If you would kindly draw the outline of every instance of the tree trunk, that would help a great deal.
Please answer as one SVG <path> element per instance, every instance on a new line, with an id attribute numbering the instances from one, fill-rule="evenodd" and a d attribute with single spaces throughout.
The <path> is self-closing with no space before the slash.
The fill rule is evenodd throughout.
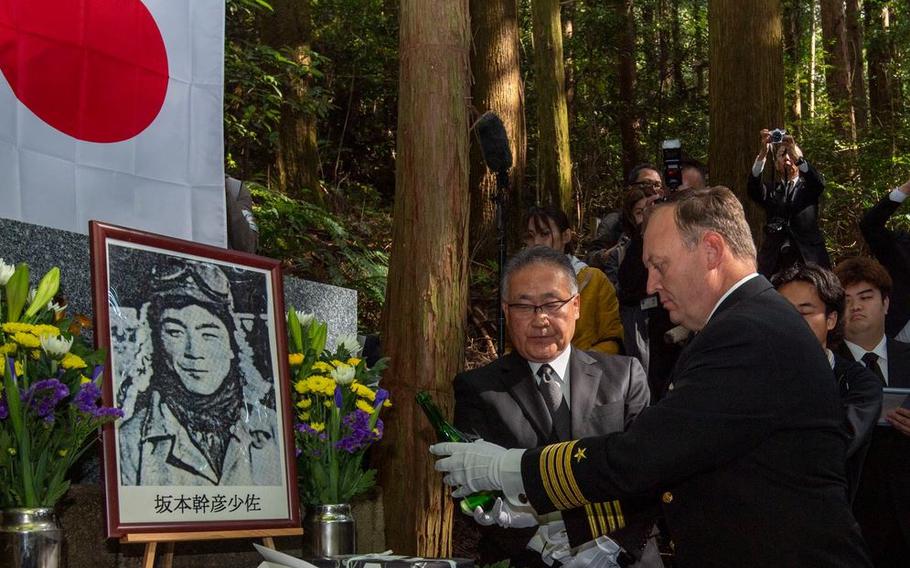
<path id="1" fill-rule="evenodd" d="M 785 20 L 784 46 L 785 70 L 793 74 L 788 79 L 788 88 L 784 89 L 789 103 L 787 121 L 797 128 L 802 118 L 802 57 L 803 35 L 805 28 L 801 20 L 802 15 L 794 4 L 801 0 L 790 0 L 784 11 L 786 15 Z"/>
<path id="2" fill-rule="evenodd" d="M 680 101 L 684 101 L 687 97 L 688 93 L 683 72 L 683 66 L 686 56 L 683 47 L 683 41 L 681 36 L 680 13 L 681 6 L 679 4 L 679 0 L 672 0 L 670 4 L 670 20 L 671 28 L 670 41 L 671 63 L 674 88 L 676 98 Z"/>
<path id="3" fill-rule="evenodd" d="M 297 199 L 307 198 L 322 202 L 323 196 L 320 184 L 316 116 L 284 105 L 281 112 L 281 118 L 278 134 L 278 146 L 276 159 L 277 185 L 279 191 Z M 276 49 L 285 51 L 300 64 L 310 65 L 310 46 L 312 30 L 310 0 L 271 0 L 273 12 L 264 12 L 262 30 L 264 42 Z M 299 101 L 307 98 L 310 87 L 308 81 L 297 78 L 290 80 L 290 97 Z"/>
<path id="4" fill-rule="evenodd" d="M 618 22 L 618 32 L 616 39 L 618 46 L 617 70 L 620 106 L 618 115 L 622 150 L 623 178 L 640 162 L 639 151 L 640 123 L 636 103 L 635 91 L 636 77 L 636 41 L 635 22 L 633 10 L 633 0 L 611 0 L 611 8 Z"/>
<path id="5" fill-rule="evenodd" d="M 853 104 L 851 69 L 851 60 L 848 54 L 844 4 L 844 0 L 821 0 L 821 17 L 823 42 L 826 60 L 825 71 L 827 93 L 832 109 L 832 120 L 835 131 L 842 141 L 853 147 L 856 142 L 856 125 Z"/>
<path id="6" fill-rule="evenodd" d="M 508 212 L 506 223 L 507 233 L 516 233 L 525 210 L 534 203 L 522 195 L 526 152 L 526 137 L 522 80 L 520 76 L 518 11 L 517 0 L 471 0 L 470 4 L 473 41 L 473 54 L 471 65 L 474 82 L 472 88 L 472 104 L 478 114 L 491 110 L 497 113 L 504 123 L 513 157 L 513 167 L 510 173 Z M 495 176 L 489 174 L 483 161 L 478 140 L 474 137 L 471 146 L 471 173 L 470 182 L 471 204 L 470 227 L 470 251 L 472 260 L 481 262 L 497 258 L 495 217 L 495 209 L 491 200 L 496 187 Z"/>
<path id="7" fill-rule="evenodd" d="M 534 0 L 532 4 L 532 17 L 536 86 L 538 101 L 538 125 L 539 131 L 537 149 L 538 158 L 537 193 L 541 202 L 562 208 L 572 219 L 574 215 L 569 139 L 561 24 L 559 0 Z"/>
<path id="8" fill-rule="evenodd" d="M 817 47 L 818 25 L 818 14 L 816 8 L 817 5 L 815 0 L 812 1 L 812 11 L 810 41 L 809 100 L 809 117 L 814 119 L 816 115 L 816 88 L 817 66 Z"/>
<path id="9" fill-rule="evenodd" d="M 845 11 L 847 48 L 847 52 L 850 63 L 851 94 L 857 131 L 858 135 L 865 131 L 868 121 L 868 104 L 866 94 L 864 76 L 864 60 L 863 56 L 864 36 L 861 14 L 860 0 L 846 0 Z"/>
<path id="10" fill-rule="evenodd" d="M 895 115 L 894 100 L 894 82 L 893 72 L 894 58 L 889 36 L 890 20 L 890 9 L 887 0 L 866 0 L 864 5 L 867 42 L 867 49 L 869 100 L 870 113 L 873 129 L 884 132 L 886 137 L 891 139 L 892 152 L 894 148 L 894 119 Z"/>
<path id="11" fill-rule="evenodd" d="M 745 188 L 747 177 L 759 148 L 759 130 L 781 124 L 784 117 L 784 86 L 781 9 L 779 0 L 709 0 L 709 26 L 710 58 L 709 81 L 710 135 L 709 145 L 710 169 L 713 184 L 727 186 L 737 194 L 744 205 L 754 235 L 760 238 L 763 219 L 762 211 L 748 199 Z"/>
<path id="12" fill-rule="evenodd" d="M 463 365 L 467 283 L 467 230 L 469 210 L 468 182 L 469 178 L 468 115 L 470 38 L 468 0 L 400 0 L 400 67 L 396 170 L 396 191 L 393 214 L 392 245 L 382 326 L 383 349 L 392 360 L 384 381 L 397 401 L 386 425 L 387 441 L 381 446 L 379 471 L 384 494 L 386 545 L 402 555 L 449 556 L 451 547 L 452 502 L 427 450 L 436 435 L 413 401 L 417 390 L 428 390 L 444 409 L 452 406 L 452 378 Z"/>

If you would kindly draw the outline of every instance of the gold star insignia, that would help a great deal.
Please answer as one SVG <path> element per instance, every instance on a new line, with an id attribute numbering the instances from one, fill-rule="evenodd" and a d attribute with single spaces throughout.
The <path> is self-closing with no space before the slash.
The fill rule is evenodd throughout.
<path id="1" fill-rule="evenodd" d="M 584 448 L 578 448 L 575 453 L 573 457 L 575 458 L 577 462 L 579 462 L 587 457 L 585 454 L 586 449 Z"/>

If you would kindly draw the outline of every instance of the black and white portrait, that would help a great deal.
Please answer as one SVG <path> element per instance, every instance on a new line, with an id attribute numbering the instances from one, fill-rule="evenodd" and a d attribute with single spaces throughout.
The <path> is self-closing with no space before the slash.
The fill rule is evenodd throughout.
<path id="1" fill-rule="evenodd" d="M 117 429 L 120 486 L 259 486 L 280 485 L 284 476 L 276 404 L 276 380 L 268 327 L 267 274 L 262 271 L 217 262 L 111 243 L 108 249 L 109 311 L 113 388 L 117 405 L 125 414 Z"/>

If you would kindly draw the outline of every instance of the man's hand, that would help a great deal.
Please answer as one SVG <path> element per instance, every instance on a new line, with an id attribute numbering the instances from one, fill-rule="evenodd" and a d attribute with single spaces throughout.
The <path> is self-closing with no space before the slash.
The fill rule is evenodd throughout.
<path id="1" fill-rule="evenodd" d="M 897 188 L 897 189 L 906 195 L 910 195 L 910 180 L 907 181 L 907 182 Z"/>
<path id="2" fill-rule="evenodd" d="M 563 564 L 564 568 L 619 568 L 618 557 L 622 548 L 615 541 L 605 536 L 601 536 L 594 541 L 594 545 L 577 552 L 572 558 Z"/>
<path id="3" fill-rule="evenodd" d="M 571 559 L 571 551 L 564 522 L 560 519 L 540 526 L 535 534 L 529 542 L 527 548 L 540 553 L 542 561 L 548 566 L 552 566 L 556 562 L 565 562 Z"/>
<path id="4" fill-rule="evenodd" d="M 489 512 L 484 511 L 479 505 L 474 511 L 473 516 L 474 520 L 479 524 L 483 526 L 489 526 L 495 524 L 504 528 L 525 528 L 535 526 L 538 524 L 537 518 L 530 507 L 523 511 L 511 506 L 501 498 L 497 498 L 493 506 Z"/>
<path id="5" fill-rule="evenodd" d="M 456 488 L 452 495 L 457 498 L 466 496 L 481 491 L 502 489 L 500 465 L 506 449 L 500 446 L 480 440 L 469 443 L 441 443 L 430 446 L 430 453 L 439 456 L 448 456 L 436 462 L 435 469 L 446 474 L 443 479 L 444 483 Z"/>
<path id="6" fill-rule="evenodd" d="M 910 410 L 903 408 L 897 408 L 889 413 L 886 418 L 892 425 L 895 429 L 904 435 L 910 437 Z"/>
<path id="7" fill-rule="evenodd" d="M 783 138 L 782 143 L 794 164 L 803 157 L 803 153 L 799 147 L 796 143 L 794 137 L 791 135 L 785 135 Z"/>

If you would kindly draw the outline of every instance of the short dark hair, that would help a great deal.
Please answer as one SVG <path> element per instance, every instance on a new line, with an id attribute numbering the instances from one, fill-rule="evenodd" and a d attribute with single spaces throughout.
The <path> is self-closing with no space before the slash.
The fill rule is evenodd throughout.
<path id="1" fill-rule="evenodd" d="M 624 230 L 630 235 L 639 232 L 639 227 L 635 224 L 634 213 L 635 205 L 641 200 L 649 196 L 648 192 L 640 188 L 634 188 L 627 191 L 624 196 L 622 207 L 622 220 Z"/>
<path id="2" fill-rule="evenodd" d="M 638 177 L 641 172 L 645 170 L 652 170 L 656 172 L 662 177 L 661 173 L 659 169 L 653 165 L 649 163 L 641 163 L 634 166 L 630 171 L 627 177 L 627 185 L 633 185 L 638 181 Z"/>
<path id="3" fill-rule="evenodd" d="M 508 260 L 504 268 L 502 280 L 500 284 L 502 297 L 504 299 L 508 297 L 508 283 L 512 274 L 526 267 L 537 264 L 548 265 L 558 271 L 562 271 L 570 280 L 570 290 L 572 294 L 578 294 L 578 286 L 575 271 L 567 255 L 542 245 L 535 245 L 521 250 Z"/>
<path id="4" fill-rule="evenodd" d="M 888 271 L 877 261 L 868 257 L 857 256 L 849 258 L 838 263 L 834 270 L 842 285 L 845 288 L 864 281 L 879 289 L 883 300 L 889 298 L 893 283 Z"/>
<path id="5" fill-rule="evenodd" d="M 550 206 L 541 207 L 535 206 L 529 209 L 524 226 L 533 223 L 535 229 L 539 231 L 544 229 L 549 230 L 549 225 L 548 221 L 551 219 L 559 231 L 563 232 L 571 228 L 567 215 L 561 209 Z M 569 253 L 573 247 L 571 242 L 566 244 L 564 252 Z"/>
<path id="6" fill-rule="evenodd" d="M 832 344 L 840 341 L 843 330 L 843 320 L 845 308 L 845 292 L 837 276 L 831 271 L 812 262 L 804 264 L 796 264 L 772 276 L 771 282 L 775 289 L 779 289 L 785 285 L 794 282 L 804 282 L 813 286 L 819 297 L 825 305 L 825 316 L 837 313 L 837 324 L 828 334 L 828 343 Z"/>
<path id="7" fill-rule="evenodd" d="M 680 173 L 688 169 L 693 169 L 697 171 L 701 177 L 703 181 L 706 185 L 708 172 L 706 166 L 698 160 L 691 158 L 687 158 L 680 161 Z"/>
<path id="8" fill-rule="evenodd" d="M 676 224 L 685 245 L 690 250 L 694 248 L 705 231 L 709 230 L 720 234 L 730 248 L 731 253 L 738 259 L 756 261 L 756 250 L 749 226 L 741 203 L 729 188 L 722 186 L 715 186 L 698 189 L 688 189 L 677 191 L 667 197 L 658 200 L 646 212 L 644 225 L 656 209 L 668 206 L 675 206 L 674 216 Z"/>

